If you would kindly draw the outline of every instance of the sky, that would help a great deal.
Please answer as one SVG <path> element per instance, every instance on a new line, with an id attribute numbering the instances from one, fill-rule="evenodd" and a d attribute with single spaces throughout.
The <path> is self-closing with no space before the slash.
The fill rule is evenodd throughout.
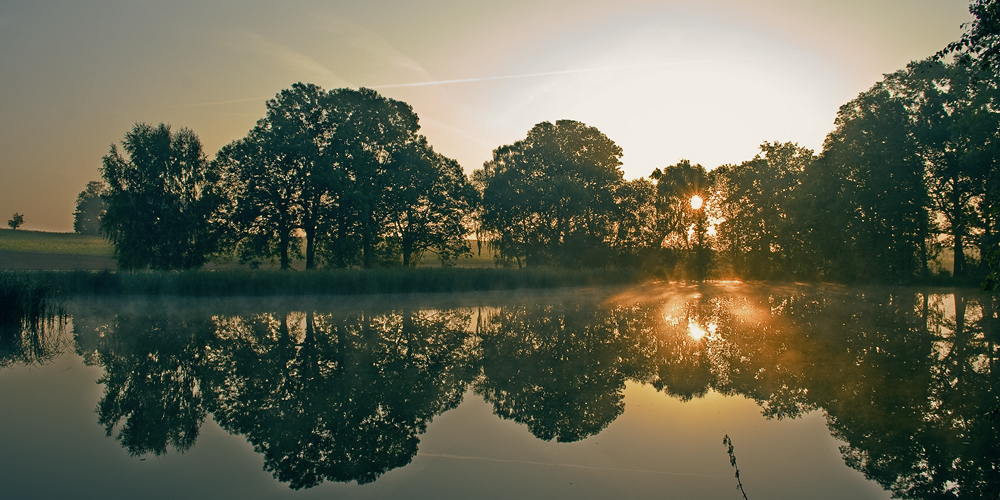
<path id="1" fill-rule="evenodd" d="M 623 148 L 624 178 L 634 179 L 685 158 L 708 168 L 752 159 L 763 141 L 794 142 L 819 152 L 840 107 L 888 74 L 929 56 L 962 34 L 962 23 L 969 21 L 968 0 L 504 0 L 359 1 L 177 0 L 4 0 L 0 5 L 0 225 L 15 212 L 25 215 L 24 230 L 71 231 L 76 197 L 90 180 L 100 179 L 101 158 L 137 122 L 185 127 L 198 134 L 209 158 L 224 145 L 244 136 L 265 111 L 265 101 L 296 82 L 314 83 L 326 89 L 367 87 L 411 105 L 420 118 L 421 131 L 437 151 L 459 161 L 468 174 L 490 159 L 494 148 L 522 139 L 537 122 L 573 119 L 597 128 Z"/>

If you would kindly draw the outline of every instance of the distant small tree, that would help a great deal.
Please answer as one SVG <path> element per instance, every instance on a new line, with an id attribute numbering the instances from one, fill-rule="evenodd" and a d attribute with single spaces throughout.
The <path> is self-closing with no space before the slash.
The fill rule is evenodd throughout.
<path id="1" fill-rule="evenodd" d="M 13 230 L 17 229 L 24 223 L 24 218 L 22 214 L 18 213 L 14 213 L 12 217 L 8 222 L 8 226 Z"/>
<path id="2" fill-rule="evenodd" d="M 90 181 L 84 190 L 78 195 L 76 209 L 74 213 L 74 231 L 79 234 L 92 235 L 100 235 L 100 217 L 104 214 L 106 207 L 101 195 L 102 192 L 105 188 L 105 184 L 100 181 Z"/>

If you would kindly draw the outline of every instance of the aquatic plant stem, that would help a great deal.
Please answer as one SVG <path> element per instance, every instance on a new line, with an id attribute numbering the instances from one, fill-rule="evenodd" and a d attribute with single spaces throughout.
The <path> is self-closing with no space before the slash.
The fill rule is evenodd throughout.
<path id="1" fill-rule="evenodd" d="M 728 446 L 728 453 L 730 458 L 730 462 L 735 471 L 735 476 L 737 480 L 737 489 L 739 489 L 743 496 L 744 500 L 748 500 L 747 496 L 743 487 L 740 476 L 740 472 L 738 468 L 733 443 L 730 437 L 726 434 L 723 441 L 724 445 Z"/>

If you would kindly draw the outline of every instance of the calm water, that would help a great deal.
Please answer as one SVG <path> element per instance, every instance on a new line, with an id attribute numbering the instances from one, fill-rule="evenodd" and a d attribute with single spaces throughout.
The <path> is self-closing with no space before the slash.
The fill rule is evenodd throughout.
<path id="1" fill-rule="evenodd" d="M 723 436 L 732 437 L 741 477 L 749 499 L 818 498 L 997 498 L 1000 485 L 997 423 L 989 413 L 999 405 L 996 306 L 974 290 L 884 289 L 716 284 L 702 287 L 673 285 L 524 294 L 350 299 L 322 297 L 244 301 L 71 301 L 65 318 L 40 332 L 4 333 L 0 347 L 0 498 L 43 498 L 741 498 Z"/>

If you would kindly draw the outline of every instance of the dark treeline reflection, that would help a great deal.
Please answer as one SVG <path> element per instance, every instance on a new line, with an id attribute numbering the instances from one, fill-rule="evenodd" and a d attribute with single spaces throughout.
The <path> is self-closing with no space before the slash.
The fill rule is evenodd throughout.
<path id="1" fill-rule="evenodd" d="M 540 440 L 575 441 L 597 434 L 624 412 L 626 383 L 648 383 L 667 396 L 687 401 L 714 392 L 754 399 L 768 418 L 794 418 L 821 409 L 847 463 L 901 498 L 997 497 L 1000 493 L 1000 452 L 996 449 L 998 394 L 997 312 L 993 300 L 974 291 L 797 287 L 765 289 L 721 285 L 695 288 L 652 288 L 607 299 L 573 297 L 488 307 L 359 309 L 303 307 L 217 314 L 202 306 L 182 312 L 86 312 L 73 316 L 77 346 L 87 363 L 103 366 L 105 393 L 97 407 L 99 423 L 133 455 L 190 449 L 207 415 L 228 431 L 245 437 L 263 457 L 265 469 L 294 488 L 311 487 L 325 480 L 365 483 L 410 462 L 417 453 L 420 437 L 433 417 L 457 406 L 470 390 L 492 405 L 497 416 L 523 424 Z"/>

